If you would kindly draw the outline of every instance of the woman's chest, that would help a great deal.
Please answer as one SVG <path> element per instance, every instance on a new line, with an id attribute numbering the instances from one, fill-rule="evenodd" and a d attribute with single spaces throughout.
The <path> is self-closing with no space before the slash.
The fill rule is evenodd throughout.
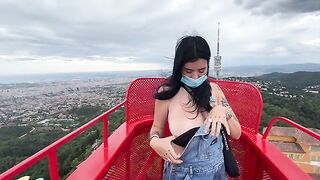
<path id="1" fill-rule="evenodd" d="M 173 135 L 177 136 L 185 132 L 194 127 L 198 127 L 201 126 L 205 118 L 205 114 L 200 112 L 198 112 L 197 107 L 193 101 L 191 96 L 182 88 L 180 88 L 180 89 L 176 95 L 170 100 L 168 118 L 170 130 Z"/>

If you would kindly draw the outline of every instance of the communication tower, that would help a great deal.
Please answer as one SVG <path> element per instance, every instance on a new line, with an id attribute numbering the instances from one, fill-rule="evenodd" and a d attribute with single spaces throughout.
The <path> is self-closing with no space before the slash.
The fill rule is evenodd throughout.
<path id="1" fill-rule="evenodd" d="M 218 22 L 218 33 L 217 48 L 217 54 L 218 55 L 214 56 L 214 71 L 216 79 L 220 79 L 221 65 L 221 56 L 219 54 L 219 30 L 220 22 Z"/>

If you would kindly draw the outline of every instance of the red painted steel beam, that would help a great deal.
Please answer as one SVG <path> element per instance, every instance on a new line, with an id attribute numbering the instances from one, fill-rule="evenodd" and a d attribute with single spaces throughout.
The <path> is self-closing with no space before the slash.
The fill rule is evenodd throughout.
<path id="1" fill-rule="evenodd" d="M 54 180 L 58 180 L 60 179 L 58 167 L 58 163 L 57 152 L 54 148 L 52 151 L 51 150 L 48 156 L 49 166 L 50 179 Z"/>
<path id="2" fill-rule="evenodd" d="M 135 126 L 129 133 L 129 135 L 127 130 L 124 131 L 127 133 L 123 134 L 113 134 L 115 133 L 111 134 L 115 136 L 111 137 L 113 138 L 109 137 L 109 143 L 108 154 L 109 152 L 108 160 L 106 160 L 106 163 L 103 169 L 100 173 L 97 179 L 102 179 L 105 175 L 106 173 L 111 167 L 118 157 L 118 155 L 120 155 L 124 149 L 128 147 L 128 144 L 132 143 L 132 140 L 135 136 L 137 131 L 138 133 L 143 127 L 150 126 L 151 128 L 152 121 L 143 121 L 139 123 L 139 126 Z M 123 135 L 123 137 L 119 136 L 122 135 Z M 127 124 L 126 127 L 128 127 Z"/>
<path id="3" fill-rule="evenodd" d="M 102 173 L 105 167 L 112 157 L 114 156 L 116 149 L 118 149 L 121 144 L 120 142 L 124 142 L 126 137 L 126 123 L 124 123 L 114 131 L 109 137 L 109 146 L 108 148 L 104 148 L 104 144 L 102 144 L 94 151 L 92 153 L 89 157 L 78 165 L 76 170 L 66 179 L 70 180 L 89 179 L 103 179 L 104 174 Z"/>
<path id="4" fill-rule="evenodd" d="M 104 116 L 106 117 L 103 119 L 102 118 L 103 124 L 103 136 L 104 148 L 108 148 L 108 117 Z"/>
<path id="5" fill-rule="evenodd" d="M 286 123 L 300 130 L 317 139 L 318 140 L 320 140 L 320 135 L 303 126 L 302 126 L 287 118 L 279 116 L 272 118 L 269 123 L 265 132 L 263 135 L 262 139 L 264 139 L 265 140 L 270 132 L 272 127 L 276 122 L 281 121 Z"/>
<path id="6" fill-rule="evenodd" d="M 67 178 L 68 180 L 89 179 L 103 179 L 106 173 L 117 159 L 124 149 L 128 147 L 128 145 L 131 141 L 135 135 L 137 131 L 141 130 L 141 127 L 151 125 L 153 121 L 144 121 L 137 125 L 128 135 L 126 129 L 127 125 L 124 123 L 112 133 L 109 137 L 109 147 L 105 149 L 103 144 L 96 150 L 85 160 L 81 163 L 73 173 Z"/>
<path id="7" fill-rule="evenodd" d="M 246 132 L 243 132 L 242 136 L 247 139 L 244 141 L 247 141 L 249 146 L 251 147 L 254 153 L 253 155 L 256 154 L 257 160 L 259 159 L 264 161 L 262 162 L 256 162 L 256 164 L 258 164 L 262 165 L 267 168 L 268 166 L 268 169 L 273 176 L 276 176 L 278 180 L 279 179 L 296 179 L 311 180 L 312 178 L 302 170 L 291 160 L 286 156 L 274 145 L 270 142 L 266 140 L 262 139 L 262 135 L 261 134 L 257 134 L 257 136 L 253 138 L 252 136 L 250 139 L 250 135 Z M 253 165 L 252 170 L 255 171 L 257 167 L 256 165 Z"/>

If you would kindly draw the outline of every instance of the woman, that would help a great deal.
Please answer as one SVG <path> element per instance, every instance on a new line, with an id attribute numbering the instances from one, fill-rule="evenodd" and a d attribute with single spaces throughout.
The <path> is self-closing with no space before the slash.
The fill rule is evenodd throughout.
<path id="1" fill-rule="evenodd" d="M 163 176 L 163 179 L 226 179 L 225 173 L 222 149 L 222 139 L 220 134 L 220 130 L 223 126 L 228 134 L 234 139 L 238 139 L 241 134 L 241 127 L 235 115 L 229 105 L 223 93 L 217 84 L 209 82 L 207 78 L 211 53 L 208 43 L 201 36 L 188 36 L 180 39 L 176 46 L 173 70 L 172 75 L 159 88 L 155 96 L 155 104 L 154 121 L 150 133 L 150 146 L 165 160 Z M 165 125 L 167 119 L 172 136 L 167 137 L 163 137 L 163 132 Z"/>

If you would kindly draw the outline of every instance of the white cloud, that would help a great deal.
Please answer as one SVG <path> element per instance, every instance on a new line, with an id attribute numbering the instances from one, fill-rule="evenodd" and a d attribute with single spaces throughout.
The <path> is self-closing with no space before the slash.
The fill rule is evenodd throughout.
<path id="1" fill-rule="evenodd" d="M 97 60 L 93 61 L 89 60 L 74 60 L 70 61 L 62 60 L 52 60 L 48 61 L 38 60 L 30 60 L 28 61 L 22 61 L 18 62 L 14 61 L 6 61 L 2 62 L 1 67 L 0 75 L 6 75 L 29 74 L 45 74 L 55 72 L 53 73 L 72 72 L 93 72 L 102 71 L 100 72 L 107 71 L 123 71 L 146 70 L 150 70 L 169 69 L 169 67 L 162 66 L 161 64 L 153 63 L 138 63 L 116 62 L 108 62 L 101 60 Z M 12 71 L 13 68 L 16 71 Z"/>
<path id="2" fill-rule="evenodd" d="M 188 0 L 170 1 L 148 1 L 144 0 L 132 1 L 118 1 L 114 0 L 104 1 L 90 1 L 80 0 L 60 1 L 48 0 L 44 1 L 38 0 L 14 1 L 0 1 L 0 72 L 20 73 L 24 69 L 34 69 L 28 72 L 84 71 L 88 68 L 92 71 L 102 71 L 99 63 L 122 70 L 116 63 L 123 65 L 131 63 L 128 67 L 143 68 L 172 67 L 172 60 L 165 57 L 173 57 L 176 40 L 183 35 L 197 32 L 208 40 L 214 55 L 216 51 L 217 22 L 221 21 L 221 53 L 224 65 L 229 66 L 263 64 L 277 64 L 310 62 L 319 63 L 320 15 L 317 1 L 308 0 L 301 9 L 297 9 L 301 3 L 297 1 L 277 0 L 266 3 L 258 3 L 252 0 L 238 1 L 215 1 L 205 0 L 200 2 Z M 268 11 L 271 6 L 275 11 Z"/>
<path id="3" fill-rule="evenodd" d="M 320 48 L 320 37 L 319 39 L 315 39 L 303 42 L 304 44 L 315 47 L 316 48 Z"/>

